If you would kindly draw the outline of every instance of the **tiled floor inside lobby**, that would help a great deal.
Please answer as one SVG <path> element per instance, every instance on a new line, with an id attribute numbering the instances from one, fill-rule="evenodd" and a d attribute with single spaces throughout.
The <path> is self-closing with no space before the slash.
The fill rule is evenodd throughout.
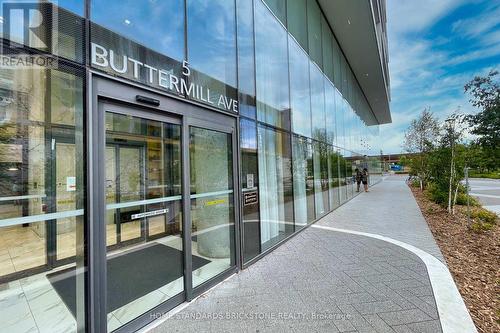
<path id="1" fill-rule="evenodd" d="M 73 332 L 76 328 L 76 321 L 47 277 L 47 273 L 54 273 L 52 271 L 35 275 L 0 285 L 0 332 L 16 333 L 21 332 L 45 332 L 50 333 L 65 332 Z M 108 327 L 110 331 L 120 326 L 155 306 L 183 291 L 183 278 L 181 277 L 118 309 L 108 314 Z M 228 267 L 229 259 L 219 259 L 207 258 L 211 262 L 199 268 L 193 272 L 193 281 L 201 283 Z M 153 241 L 179 249 L 181 248 L 180 238 L 170 236 Z M 202 256 L 196 252 L 196 243 L 193 243 L 193 255 Z M 66 265 L 57 269 L 58 271 L 72 266 Z M 119 251 L 115 251 L 112 255 L 119 255 Z M 138 244 L 137 248 L 143 246 Z M 127 251 L 132 250 L 127 247 Z"/>

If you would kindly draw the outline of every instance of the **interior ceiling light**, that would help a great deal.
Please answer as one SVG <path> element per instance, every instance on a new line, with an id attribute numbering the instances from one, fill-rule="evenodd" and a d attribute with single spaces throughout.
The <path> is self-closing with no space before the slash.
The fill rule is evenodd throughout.
<path id="1" fill-rule="evenodd" d="M 15 167 L 12 167 L 8 168 L 8 171 L 18 171 L 19 169 Z"/>

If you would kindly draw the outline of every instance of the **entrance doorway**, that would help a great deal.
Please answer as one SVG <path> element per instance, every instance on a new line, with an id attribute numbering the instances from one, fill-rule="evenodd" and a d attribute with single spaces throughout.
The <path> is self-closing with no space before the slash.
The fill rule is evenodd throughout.
<path id="1" fill-rule="evenodd" d="M 234 150 L 235 146 L 234 127 L 218 126 L 178 115 L 100 100 L 99 107 L 100 118 L 103 123 L 105 149 L 99 149 L 99 166 L 104 168 L 102 183 L 104 191 L 99 230 L 104 231 L 106 247 L 105 279 L 107 324 L 108 331 L 126 331 L 142 322 L 151 321 L 158 308 L 171 308 L 203 291 L 205 287 L 229 272 L 236 269 L 236 248 L 235 223 L 236 219 Z"/>

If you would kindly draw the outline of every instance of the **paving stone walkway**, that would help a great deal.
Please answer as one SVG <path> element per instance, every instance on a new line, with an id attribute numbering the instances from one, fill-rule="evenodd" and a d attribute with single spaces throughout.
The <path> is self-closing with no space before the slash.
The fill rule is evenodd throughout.
<path id="1" fill-rule="evenodd" d="M 385 178 L 383 182 L 371 188 L 368 193 L 362 193 L 347 203 L 320 220 L 318 224 L 381 235 L 407 243 L 423 250 L 445 263 L 444 259 L 420 210 L 410 190 L 405 183 L 406 176 L 392 175 Z"/>
<path id="2" fill-rule="evenodd" d="M 432 253 L 443 260 L 428 228 L 415 220 L 423 219 L 415 209 L 417 203 L 410 204 L 400 179 L 393 178 L 373 187 L 369 193 L 361 194 L 317 223 L 321 228 L 313 226 L 301 232 L 261 260 L 230 278 L 192 302 L 181 310 L 173 311 L 170 318 L 153 328 L 151 332 L 345 332 L 439 333 L 443 332 L 426 265 L 418 256 L 404 248 L 386 241 L 365 236 L 323 229 L 327 227 L 349 228 L 396 238 Z M 359 214 L 360 204 L 369 205 L 371 210 Z M 393 198 L 390 202 L 379 202 L 377 207 L 371 207 L 371 201 L 386 200 Z M 375 213 L 379 218 L 371 218 Z M 387 221 L 393 222 L 391 227 Z"/>

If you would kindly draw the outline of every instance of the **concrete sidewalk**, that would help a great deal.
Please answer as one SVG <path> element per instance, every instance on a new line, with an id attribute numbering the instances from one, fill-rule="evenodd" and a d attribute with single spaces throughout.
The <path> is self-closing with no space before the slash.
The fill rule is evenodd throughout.
<path id="1" fill-rule="evenodd" d="M 163 332 L 409 332 L 443 332 L 466 333 L 476 331 L 445 265 L 440 252 L 403 179 L 396 177 L 390 178 L 357 197 L 302 232 L 259 261 L 188 304 L 172 311 L 166 319 L 152 324 L 144 331 Z"/>
<path id="2" fill-rule="evenodd" d="M 377 234 L 392 238 L 415 246 L 434 256 L 445 263 L 444 259 L 420 210 L 409 188 L 405 183 L 406 176 L 392 175 L 384 178 L 383 182 L 371 188 L 368 193 L 362 193 L 319 221 L 318 225 L 326 225 L 358 231 Z"/>

